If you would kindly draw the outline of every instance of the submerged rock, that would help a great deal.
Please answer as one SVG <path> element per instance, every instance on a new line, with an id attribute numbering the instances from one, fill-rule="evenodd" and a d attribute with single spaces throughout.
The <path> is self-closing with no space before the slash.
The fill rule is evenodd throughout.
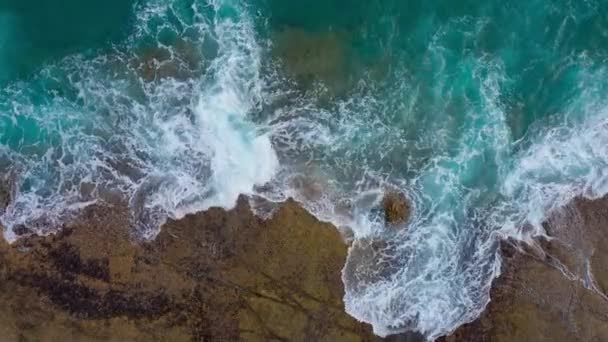
<path id="1" fill-rule="evenodd" d="M 11 200 L 11 191 L 10 182 L 5 178 L 1 176 L 0 177 L 0 213 L 4 211 L 9 204 Z"/>
<path id="2" fill-rule="evenodd" d="M 399 225 L 404 223 L 408 221 L 411 212 L 411 208 L 409 203 L 407 199 L 403 194 L 398 192 L 390 191 L 385 194 L 382 200 L 382 207 L 384 211 L 385 219 L 386 223 L 390 225 Z"/>
<path id="3" fill-rule="evenodd" d="M 175 221 L 168 222 L 154 241 L 144 243 L 131 240 L 128 231 L 128 214 L 118 208 L 93 206 L 86 209 L 80 223 L 70 225 L 56 235 L 45 237 L 25 237 L 11 246 L 0 240 L 0 328 L 6 341 L 60 341 L 67 340 L 90 341 L 148 341 L 152 340 L 179 341 L 264 341 L 273 340 L 296 341 L 375 341 L 370 326 L 357 322 L 345 313 L 342 299 L 344 292 L 340 276 L 347 249 L 335 228 L 317 220 L 292 201 L 282 204 L 271 220 L 261 220 L 252 214 L 243 198 L 234 210 L 213 209 Z"/>
<path id="4" fill-rule="evenodd" d="M 137 71 L 139 75 L 144 80 L 148 82 L 161 79 L 172 78 L 182 81 L 190 79 L 200 74 L 203 64 L 203 55 L 199 52 L 200 48 L 193 42 L 186 39 L 180 39 L 175 41 L 169 46 L 151 46 L 140 48 L 137 52 L 136 58 L 131 61 L 131 67 Z"/>
<path id="5" fill-rule="evenodd" d="M 346 59 L 348 51 L 345 41 L 344 33 L 330 31 L 312 32 L 294 27 L 287 27 L 277 34 L 274 53 L 282 62 L 288 74 L 292 76 L 303 90 L 314 88 L 315 82 L 321 82 L 329 91 L 331 97 L 343 91 L 348 85 L 348 64 Z"/>

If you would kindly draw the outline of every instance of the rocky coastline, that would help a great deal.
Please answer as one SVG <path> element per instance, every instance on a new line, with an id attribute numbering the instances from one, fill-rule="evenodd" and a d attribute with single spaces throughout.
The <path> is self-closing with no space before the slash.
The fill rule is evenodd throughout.
<path id="1" fill-rule="evenodd" d="M 608 247 L 608 198 L 595 200 L 577 199 L 567 207 L 555 213 L 544 225 L 549 238 L 536 240 L 536 246 L 523 245 L 514 241 L 502 242 L 503 271 L 500 277 L 494 281 L 491 293 L 491 301 L 479 319 L 460 328 L 444 340 L 452 342 L 457 341 L 608 341 Z"/>
<path id="2" fill-rule="evenodd" d="M 345 313 L 342 301 L 343 289 L 340 277 L 347 249 L 337 230 L 330 225 L 318 221 L 292 201 L 285 202 L 270 220 L 265 221 L 252 215 L 245 198 L 241 198 L 235 209 L 228 211 L 213 209 L 167 223 L 154 241 L 145 242 L 135 241 L 128 235 L 127 213 L 115 207 L 93 206 L 86 209 L 81 220 L 65 227 L 57 234 L 45 237 L 27 236 L 12 244 L 0 243 L 0 333 L 4 341 L 355 341 L 374 341 L 370 326 L 355 321 Z"/>
<path id="3" fill-rule="evenodd" d="M 5 341 L 144 341 L 157 340 L 188 341 L 380 341 L 366 324 L 357 322 L 343 311 L 341 272 L 348 248 L 335 227 L 317 220 L 293 201 L 283 203 L 271 219 L 263 220 L 253 215 L 244 196 L 234 210 L 213 209 L 167 223 L 154 241 L 136 241 L 128 233 L 127 212 L 116 207 L 94 206 L 87 208 L 79 221 L 65 226 L 59 233 L 46 237 L 28 236 L 11 245 L 0 241 L 0 331 Z M 594 201 L 578 200 L 552 217 L 545 225 L 551 239 L 537 240 L 537 246 L 525 246 L 514 241 L 503 241 L 503 273 L 493 284 L 491 302 L 479 319 L 458 329 L 443 341 L 544 341 L 567 340 L 608 341 L 608 233 L 608 199 Z M 421 337 L 413 333 L 386 338 L 390 341 L 419 341 Z"/>

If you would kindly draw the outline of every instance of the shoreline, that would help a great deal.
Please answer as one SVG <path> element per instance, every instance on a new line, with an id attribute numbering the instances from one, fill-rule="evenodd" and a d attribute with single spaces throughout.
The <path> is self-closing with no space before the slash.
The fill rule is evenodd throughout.
<path id="1" fill-rule="evenodd" d="M 449 342 L 465 341 L 546 341 L 569 340 L 598 341 L 608 340 L 608 252 L 605 248 L 608 244 L 608 197 L 594 200 L 577 198 L 571 204 L 552 215 L 544 225 L 550 239 L 536 239 L 537 246 L 531 247 L 513 240 L 504 240 L 501 245 L 501 253 L 503 257 L 502 273 L 492 284 L 491 301 L 478 319 L 462 326 L 441 341 Z"/>
<path id="2" fill-rule="evenodd" d="M 0 329 L 9 341 L 116 340 L 233 341 L 298 340 L 333 341 L 375 341 L 370 326 L 356 321 L 345 313 L 341 278 L 347 247 L 336 229 L 326 223 L 321 223 L 292 201 L 284 202 L 270 220 L 263 220 L 251 214 L 246 199 L 242 196 L 236 207 L 228 211 L 215 208 L 174 221 L 168 221 L 154 241 L 133 243 L 126 228 L 126 215 L 115 208 L 96 206 L 85 208 L 81 222 L 68 225 L 56 234 L 44 237 L 25 237 L 9 246 L 3 239 L 0 243 L 0 310 L 3 318 L 0 322 Z"/>
<path id="3" fill-rule="evenodd" d="M 129 339 L 214 340 L 303 340 L 309 338 L 331 341 L 422 341 L 418 334 L 401 334 L 382 339 L 371 332 L 371 326 L 357 321 L 344 312 L 342 273 L 348 247 L 337 229 L 328 223 L 320 222 L 292 200 L 282 203 L 273 217 L 267 220 L 256 217 L 251 211 L 245 197 L 241 197 L 236 207 L 228 211 L 216 208 L 167 223 L 153 241 L 135 243 L 129 235 L 127 215 L 118 208 L 95 205 L 84 210 L 82 219 L 49 236 L 23 238 L 9 246 L 3 239 L 0 243 L 0 267 L 2 315 L 0 330 L 15 340 L 38 340 L 44 335 L 55 341 L 67 338 L 92 341 Z M 596 200 L 578 199 L 548 220 L 545 227 L 551 239 L 538 240 L 539 248 L 531 248 L 513 240 L 501 242 L 502 274 L 492 284 L 491 301 L 478 319 L 459 328 L 441 341 L 506 341 L 528 339 L 547 341 L 563 338 L 588 340 L 608 338 L 608 307 L 608 251 L 600 250 L 608 241 L 608 198 Z M 572 275 L 581 280 L 568 280 L 563 273 L 564 268 Z"/>

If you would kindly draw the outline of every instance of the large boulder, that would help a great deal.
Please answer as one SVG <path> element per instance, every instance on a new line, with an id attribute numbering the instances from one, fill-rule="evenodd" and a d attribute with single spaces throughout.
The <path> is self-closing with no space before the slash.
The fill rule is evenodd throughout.
<path id="1" fill-rule="evenodd" d="M 411 210 L 410 204 L 404 194 L 394 191 L 388 191 L 384 196 L 382 200 L 382 206 L 384 213 L 385 218 L 385 222 L 390 225 L 400 225 L 407 222 L 410 216 Z"/>

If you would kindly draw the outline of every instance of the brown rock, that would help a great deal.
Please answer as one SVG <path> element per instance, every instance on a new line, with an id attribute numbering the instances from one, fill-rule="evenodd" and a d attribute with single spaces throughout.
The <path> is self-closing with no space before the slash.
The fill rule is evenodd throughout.
<path id="1" fill-rule="evenodd" d="M 23 238 L 13 245 L 0 243 L 0 329 L 6 341 L 65 341 L 149 341 L 153 340 L 190 341 L 262 341 L 273 340 L 296 341 L 375 341 L 370 327 L 356 321 L 345 313 L 342 301 L 343 289 L 340 276 L 347 248 L 334 227 L 318 221 L 292 201 L 282 204 L 271 220 L 264 221 L 254 216 L 249 209 L 246 200 L 241 199 L 233 211 L 214 209 L 167 223 L 154 241 L 142 243 L 129 239 L 127 213 L 115 207 L 90 207 L 83 213 L 81 222 L 66 227 L 62 232 L 52 236 Z"/>
<path id="2" fill-rule="evenodd" d="M 0 175 L 0 212 L 3 212 L 5 209 L 9 204 L 11 200 L 11 191 L 10 182 L 6 179 Z"/>
<path id="3" fill-rule="evenodd" d="M 394 225 L 399 225 L 405 223 L 409 218 L 411 209 L 408 201 L 406 197 L 401 193 L 393 191 L 386 193 L 382 201 L 382 206 L 384 211 L 386 224 Z"/>

